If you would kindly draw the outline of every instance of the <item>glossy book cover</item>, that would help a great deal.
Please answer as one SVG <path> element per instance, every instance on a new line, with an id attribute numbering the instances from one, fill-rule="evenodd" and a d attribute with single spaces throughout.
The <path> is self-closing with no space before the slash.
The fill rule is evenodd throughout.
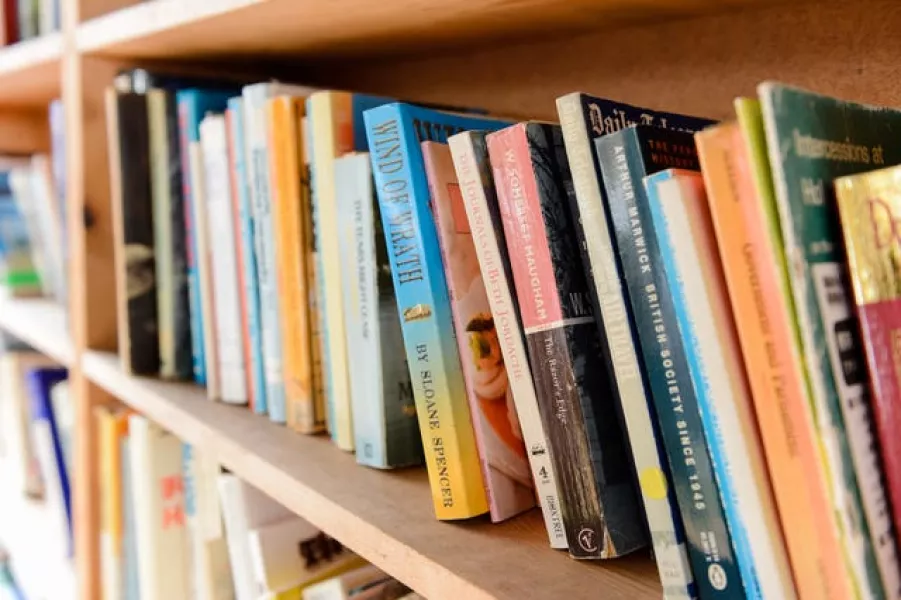
<path id="1" fill-rule="evenodd" d="M 488 507 L 455 336 L 446 280 L 434 221 L 429 210 L 429 193 L 420 143 L 427 140 L 446 141 L 448 136 L 466 129 L 498 129 L 506 124 L 500 121 L 448 113 L 397 103 L 380 106 L 364 113 L 365 123 L 382 220 L 388 244 L 395 289 L 426 459 L 437 517 L 441 519 L 467 518 L 486 512 Z"/>
<path id="2" fill-rule="evenodd" d="M 901 407 L 898 402 L 901 397 L 901 234 L 901 167 L 892 167 L 864 174 L 836 179 L 835 186 L 848 263 L 871 384 L 871 399 L 880 443 L 882 462 L 896 527 L 901 521 Z"/>
<path id="3" fill-rule="evenodd" d="M 423 141 L 422 146 L 431 197 L 431 208 L 435 223 L 448 286 L 455 329 L 477 443 L 482 464 L 482 473 L 487 492 L 492 520 L 497 523 L 535 506 L 535 495 L 520 426 L 510 387 L 497 333 L 482 277 L 468 220 L 449 148 L 444 144 Z"/>

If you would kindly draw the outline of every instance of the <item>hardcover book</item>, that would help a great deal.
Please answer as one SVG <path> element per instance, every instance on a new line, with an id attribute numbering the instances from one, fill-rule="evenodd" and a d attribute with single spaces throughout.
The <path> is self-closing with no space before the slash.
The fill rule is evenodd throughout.
<path id="1" fill-rule="evenodd" d="M 57 243 L 61 254 L 63 267 L 60 272 L 61 284 L 59 302 L 64 305 L 68 304 L 69 293 L 68 270 L 65 265 L 68 265 L 68 235 L 67 226 L 68 220 L 66 208 L 66 191 L 65 122 L 64 107 L 61 99 L 55 99 L 50 104 L 48 114 L 50 130 L 51 150 L 50 155 L 51 159 L 52 181 L 54 193 L 55 212 L 58 216 L 60 224 L 59 239 Z"/>
<path id="2" fill-rule="evenodd" d="M 128 92 L 118 92 L 110 87 L 106 92 L 110 178 L 113 213 L 114 245 L 116 270 L 119 347 L 120 358 L 126 372 L 136 374 L 157 374 L 160 366 L 155 276 L 153 214 L 149 161 L 149 140 L 146 96 Z"/>
<path id="3" fill-rule="evenodd" d="M 465 129 L 497 129 L 505 124 L 500 121 L 441 112 L 398 103 L 370 109 L 364 115 L 383 227 L 389 242 L 389 255 L 406 350 L 436 514 L 439 519 L 467 518 L 487 512 L 488 506 L 456 342 L 446 279 L 438 245 L 436 227 L 429 208 L 429 193 L 420 144 L 423 140 L 446 141 L 447 136 Z"/>
<path id="4" fill-rule="evenodd" d="M 258 286 L 257 259 L 254 241 L 254 220 L 251 208 L 250 191 L 245 152 L 244 104 L 241 96 L 229 99 L 227 112 L 230 132 L 229 147 L 230 170 L 233 198 L 237 211 L 235 215 L 239 283 L 243 318 L 246 322 L 245 354 L 250 406 L 256 414 L 267 415 L 265 366 L 262 349 L 262 337 L 260 317 L 261 303 Z"/>
<path id="5" fill-rule="evenodd" d="M 756 110 L 757 129 L 752 127 L 753 116 L 744 117 L 746 126 L 733 122 L 708 129 L 695 136 L 711 214 L 733 313 L 742 317 L 735 320 L 772 485 L 799 596 L 837 599 L 854 597 L 854 581 L 846 567 L 844 551 L 830 501 L 832 493 L 823 474 L 815 432 L 807 408 L 809 400 L 805 370 L 802 363 L 788 295 L 787 274 L 766 155 L 759 104 L 738 100 L 735 108 L 745 113 Z"/>
<path id="6" fill-rule="evenodd" d="M 721 267 L 702 177 L 698 172 L 671 169 L 650 175 L 644 181 L 653 224 L 652 233 L 657 239 L 679 327 L 679 335 L 686 349 L 689 367 L 698 395 L 706 432 L 714 450 L 716 475 L 727 503 L 729 531 L 743 533 L 734 536 L 741 561 L 750 562 L 756 578 L 761 598 L 794 598 L 796 594 L 758 434 L 757 426 Z M 685 152 L 693 153 L 695 148 L 689 147 Z M 684 143 L 693 142 L 690 136 Z"/>
<path id="7" fill-rule="evenodd" d="M 613 376 L 611 390 L 621 408 L 636 467 L 636 473 L 655 548 L 655 556 L 666 596 L 672 598 L 695 595 L 694 578 L 686 563 L 691 562 L 697 572 L 698 586 L 705 593 L 722 595 L 722 591 L 713 588 L 706 574 L 707 558 L 704 550 L 693 546 L 694 536 L 686 536 L 683 515 L 678 509 L 673 473 L 684 475 L 688 467 L 681 464 L 671 465 L 666 456 L 662 424 L 678 435 L 677 420 L 658 417 L 653 396 L 654 389 L 649 383 L 613 240 L 594 140 L 634 123 L 652 123 L 659 127 L 693 131 L 711 123 L 705 119 L 656 111 L 577 93 L 557 98 L 557 107 L 572 175 L 574 191 L 569 205 L 580 245 L 593 308 L 602 341 L 602 359 Z M 660 398 L 661 406 L 672 413 L 669 395 Z M 666 496 L 659 494 L 660 484 L 665 486 Z"/>
<path id="8" fill-rule="evenodd" d="M 373 187 L 369 153 L 350 153 L 334 162 L 338 225 L 338 234 L 344 242 L 340 245 L 348 361 L 354 366 L 354 375 L 350 381 L 357 463 L 378 468 L 391 468 L 423 463 L 422 444 L 409 370 L 406 358 L 386 242 Z"/>
<path id="9" fill-rule="evenodd" d="M 510 392 L 509 383 L 497 333 L 480 270 L 472 235 L 449 148 L 444 144 L 426 141 L 421 144 L 431 198 L 430 203 L 446 277 L 456 337 L 482 470 L 492 521 L 500 522 L 535 506 L 535 495 L 521 430 Z"/>
<path id="10" fill-rule="evenodd" d="M 317 262 L 316 275 L 318 297 L 316 304 L 319 317 L 320 345 L 323 351 L 321 358 L 328 412 L 329 431 L 339 447 L 353 451 L 353 432 L 350 385 L 350 376 L 342 301 L 343 290 L 340 269 L 340 240 L 335 233 L 338 227 L 334 167 L 334 161 L 348 152 L 368 150 L 363 118 L 363 112 L 390 101 L 384 98 L 334 91 L 321 91 L 311 94 L 308 100 L 307 112 L 312 135 L 310 140 L 313 222 Z"/>
<path id="11" fill-rule="evenodd" d="M 870 376 L 872 405 L 880 443 L 882 462 L 895 524 L 901 523 L 901 440 L 898 435 L 901 413 L 897 404 L 901 394 L 901 358 L 895 350 L 901 337 L 901 266 L 897 262 L 901 245 L 896 224 L 901 220 L 901 167 L 896 166 L 858 175 L 839 178 L 834 182 L 850 276 Z"/>
<path id="12" fill-rule="evenodd" d="M 283 374 L 285 385 L 286 417 L 288 425 L 302 433 L 314 433 L 325 428 L 325 415 L 318 410 L 313 395 L 311 344 L 311 336 L 307 306 L 308 290 L 305 229 L 303 225 L 303 207 L 310 187 L 303 181 L 306 171 L 302 168 L 301 121 L 305 103 L 304 98 L 281 96 L 269 100 L 266 105 L 270 162 L 269 172 L 272 195 L 271 211 L 275 232 L 275 252 L 280 311 Z"/>
<path id="13" fill-rule="evenodd" d="M 742 598 L 749 588 L 739 569 L 720 488 L 715 478 L 712 457 L 702 421 L 697 390 L 692 382 L 668 284 L 663 269 L 662 257 L 655 237 L 642 181 L 645 176 L 668 167 L 698 168 L 691 134 L 648 127 L 642 131 L 662 138 L 661 152 L 653 152 L 650 139 L 639 135 L 640 129 L 633 127 L 595 139 L 594 145 L 607 200 L 610 227 L 614 236 L 620 271 L 626 288 L 636 335 L 642 355 L 649 389 L 654 402 L 662 440 L 673 475 L 676 496 L 688 539 L 693 569 L 701 590 L 711 589 L 720 597 Z M 679 141 L 673 149 L 691 148 L 688 153 L 673 151 L 668 147 L 674 135 Z M 702 541 L 706 539 L 717 539 L 716 549 Z"/>
<path id="14" fill-rule="evenodd" d="M 185 380 L 191 376 L 191 347 L 186 268 L 184 252 L 184 222 L 177 128 L 177 111 L 173 94 L 155 89 L 147 92 L 147 105 L 150 149 L 150 161 L 154 238 L 154 259 L 157 284 L 157 303 L 160 361 L 160 377 Z"/>
<path id="15" fill-rule="evenodd" d="M 229 96 L 229 92 L 197 89 L 178 90 L 176 98 L 178 113 L 183 212 L 183 220 L 186 240 L 185 251 L 189 302 L 189 308 L 194 381 L 201 385 L 207 385 L 207 352 L 211 351 L 206 346 L 204 335 L 206 321 L 212 319 L 212 315 L 204 315 L 202 303 L 201 284 L 198 267 L 198 242 L 196 234 L 195 202 L 199 202 L 202 197 L 198 192 L 201 176 L 196 169 L 192 169 L 191 144 L 199 144 L 199 125 L 207 112 L 220 112 L 224 110 Z"/>
<path id="16" fill-rule="evenodd" d="M 470 131 L 451 136 L 448 140 L 475 249 L 495 326 L 512 396 L 527 452 L 537 496 L 541 507 L 551 547 L 567 548 L 566 534 L 560 510 L 560 496 L 554 467 L 550 458 L 546 430 L 540 416 L 537 396 L 525 343 L 500 213 L 484 132 Z"/>
<path id="17" fill-rule="evenodd" d="M 97 421 L 100 457 L 99 473 L 100 477 L 100 516 L 101 530 L 100 543 L 103 598 L 127 598 L 125 579 L 125 551 L 122 482 L 121 478 L 123 457 L 121 453 L 122 440 L 128 437 L 128 411 L 112 409 L 105 406 L 97 406 L 94 412 Z"/>
<path id="18" fill-rule="evenodd" d="M 881 589 L 875 577 L 869 577 L 869 594 L 901 595 L 897 550 L 887 503 L 867 389 L 867 375 L 851 300 L 848 295 L 833 182 L 835 178 L 901 163 L 901 147 L 894 143 L 901 128 L 901 111 L 854 104 L 770 82 L 762 84 L 758 90 L 763 111 L 766 137 L 790 276 L 790 289 L 795 301 L 795 314 L 801 334 L 803 356 L 810 379 L 820 438 L 833 471 L 854 499 L 856 487 L 862 501 L 863 515 L 854 501 L 847 502 L 848 520 L 863 531 L 863 540 L 869 539 L 876 555 Z"/>
<path id="19" fill-rule="evenodd" d="M 313 91 L 307 87 L 271 82 L 251 85 L 243 88 L 245 139 L 246 153 L 245 158 L 250 185 L 258 282 L 261 306 L 260 319 L 262 331 L 262 341 L 267 387 L 267 406 L 270 420 L 279 423 L 285 423 L 287 419 L 281 324 L 280 291 L 278 285 L 276 246 L 276 225 L 274 221 L 272 205 L 272 192 L 269 169 L 271 159 L 266 118 L 266 103 L 272 98 L 283 95 L 306 97 Z"/>
<path id="20" fill-rule="evenodd" d="M 219 395 L 215 399 L 231 404 L 247 404 L 247 394 L 245 364 L 241 334 L 240 289 L 238 283 L 235 229 L 233 220 L 225 116 L 220 114 L 209 114 L 200 124 L 200 142 L 203 155 L 204 197 L 200 199 L 204 204 L 207 229 L 201 236 L 199 230 L 202 226 L 202 219 L 197 224 L 198 238 L 207 238 L 209 279 L 209 293 L 216 299 L 212 311 L 217 364 Z"/>
<path id="21" fill-rule="evenodd" d="M 587 283 L 566 202 L 572 188 L 560 127 L 535 123 L 522 123 L 488 136 L 487 140 L 507 245 L 539 401 L 562 496 L 561 508 L 570 552 L 575 558 L 611 558 L 637 550 L 646 544 L 644 519 L 635 497 L 630 456 L 613 399 L 609 392 L 609 376 L 600 360 L 600 340 L 589 301 Z"/>

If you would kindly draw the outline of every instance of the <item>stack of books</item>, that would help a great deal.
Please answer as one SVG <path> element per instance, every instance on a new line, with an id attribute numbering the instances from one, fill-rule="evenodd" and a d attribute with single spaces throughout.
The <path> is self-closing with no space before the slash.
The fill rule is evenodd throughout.
<path id="1" fill-rule="evenodd" d="M 734 119 L 722 124 L 575 93 L 557 99 L 560 124 L 509 121 L 474 111 L 450 111 L 346 92 L 270 82 L 242 86 L 129 71 L 110 86 L 107 99 L 123 368 L 134 374 L 193 380 L 215 400 L 244 406 L 307 435 L 327 431 L 336 445 L 370 468 L 396 468 L 426 463 L 437 519 L 464 519 L 487 513 L 496 522 L 540 506 L 551 545 L 581 559 L 613 558 L 652 546 L 667 597 L 843 598 L 895 596 L 901 587 L 894 525 L 901 522 L 901 463 L 896 431 L 899 241 L 894 210 L 901 210 L 901 147 L 894 138 L 901 113 L 845 102 L 775 83 L 763 83 L 756 98 L 736 99 Z"/>

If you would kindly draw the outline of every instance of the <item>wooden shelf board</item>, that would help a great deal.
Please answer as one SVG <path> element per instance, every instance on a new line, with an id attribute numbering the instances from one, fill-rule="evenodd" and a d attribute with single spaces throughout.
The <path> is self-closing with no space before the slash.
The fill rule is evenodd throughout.
<path id="1" fill-rule="evenodd" d="M 431 600 L 528 599 L 660 598 L 661 592 L 655 566 L 646 554 L 603 563 L 582 563 L 549 548 L 538 509 L 502 524 L 493 525 L 482 518 L 463 523 L 441 523 L 434 518 L 429 487 L 424 468 L 382 472 L 357 465 L 352 454 L 340 451 L 324 436 L 303 436 L 251 413 L 248 409 L 210 402 L 200 387 L 127 376 L 122 370 L 117 355 L 88 351 L 81 364 L 88 379 L 222 463 L 221 464 Z"/>
<path id="2" fill-rule="evenodd" d="M 31 346 L 36 350 L 52 358 L 64 366 L 70 366 L 74 362 L 75 352 L 64 309 L 61 305 L 50 300 L 41 298 L 27 299 L 0 297 L 0 328 Z"/>
<path id="3" fill-rule="evenodd" d="M 567 0 L 446 0 L 442 2 L 413 0 L 218 0 L 214 2 L 186 2 L 182 0 L 148 0 L 81 23 L 76 34 L 78 48 L 86 52 L 137 59 L 190 59 L 244 56 L 368 56 L 393 53 L 414 48 L 455 48 L 501 40 L 535 41 L 568 33 L 595 31 L 638 22 L 656 21 L 781 2 L 785 0 Z"/>
<path id="4" fill-rule="evenodd" d="M 60 95 L 61 85 L 61 62 L 63 42 L 62 36 L 59 32 L 27 40 L 0 48 L 0 106 L 32 106 L 46 103 Z"/>

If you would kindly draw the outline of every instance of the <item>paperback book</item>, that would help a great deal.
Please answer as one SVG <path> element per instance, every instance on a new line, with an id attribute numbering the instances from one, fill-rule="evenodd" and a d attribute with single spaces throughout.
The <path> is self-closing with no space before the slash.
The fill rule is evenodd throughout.
<path id="1" fill-rule="evenodd" d="M 350 153 L 334 162 L 339 237 L 346 241 L 340 245 L 345 324 L 349 363 L 354 365 L 354 376 L 350 379 L 356 454 L 358 463 L 378 468 L 391 468 L 423 463 L 422 443 L 397 307 L 386 242 L 373 186 L 369 153 Z"/>
<path id="2" fill-rule="evenodd" d="M 618 261 L 630 304 L 636 335 L 644 362 L 649 390 L 654 401 L 663 444 L 673 473 L 675 492 L 688 540 L 717 539 L 716 552 L 710 544 L 690 543 L 693 572 L 707 575 L 697 577 L 701 590 L 711 588 L 721 597 L 742 598 L 751 584 L 743 581 L 726 518 L 726 508 L 715 474 L 709 443 L 703 424 L 697 389 L 692 381 L 668 284 L 663 269 L 663 259 L 655 237 L 643 184 L 644 176 L 672 166 L 699 169 L 690 134 L 654 128 L 631 127 L 595 139 L 594 146 L 601 172 Z M 668 143 L 652 144 L 640 131 L 668 140 L 678 135 L 680 143 L 670 150 Z M 688 143 L 689 152 L 677 152 Z"/>
<path id="3" fill-rule="evenodd" d="M 445 141 L 449 135 L 465 129 L 496 129 L 505 125 L 501 121 L 435 111 L 404 104 L 391 104 L 368 110 L 364 116 L 382 222 L 389 242 L 389 255 L 404 339 L 436 514 L 439 519 L 467 518 L 486 512 L 488 507 L 459 355 L 455 340 L 447 283 L 438 245 L 436 228 L 429 206 L 429 193 L 420 144 L 423 140 Z"/>
<path id="4" fill-rule="evenodd" d="M 512 275 L 488 151 L 485 133 L 469 131 L 452 136 L 448 140 L 473 241 L 497 334 L 512 396 L 527 452 L 537 496 L 541 507 L 551 546 L 555 548 L 567 548 L 566 535 L 560 510 L 560 498 L 555 471 L 550 457 L 546 432 L 539 413 L 538 400 L 525 344 L 517 301 L 513 287 Z"/>
<path id="5" fill-rule="evenodd" d="M 716 474 L 728 506 L 728 522 L 737 546 L 740 561 L 749 564 L 757 579 L 758 588 L 750 592 L 751 597 L 772 598 L 792 598 L 796 596 L 759 438 L 740 350 L 730 309 L 702 178 L 698 172 L 670 169 L 648 176 L 644 181 L 653 225 L 679 326 L 679 335 L 687 351 L 688 364 L 698 395 L 706 432 L 714 450 Z M 691 135 L 683 143 L 692 144 Z"/>
<path id="6" fill-rule="evenodd" d="M 572 218 L 566 206 L 572 185 L 560 127 L 535 123 L 522 123 L 488 136 L 487 141 L 511 266 L 519 303 L 541 411 L 562 496 L 561 508 L 570 552 L 576 558 L 613 558 L 641 548 L 646 542 L 644 520 L 634 494 L 630 456 L 608 386 L 608 374 L 599 360 L 601 341 L 595 325 L 577 242 L 574 238 Z"/>
<path id="7" fill-rule="evenodd" d="M 455 331 L 478 451 L 492 520 L 497 523 L 535 506 L 535 495 L 520 426 L 509 388 L 509 383 L 497 333 L 481 274 L 470 227 L 449 149 L 446 144 L 427 141 L 421 145 L 431 197 L 430 203 L 446 277 Z"/>

